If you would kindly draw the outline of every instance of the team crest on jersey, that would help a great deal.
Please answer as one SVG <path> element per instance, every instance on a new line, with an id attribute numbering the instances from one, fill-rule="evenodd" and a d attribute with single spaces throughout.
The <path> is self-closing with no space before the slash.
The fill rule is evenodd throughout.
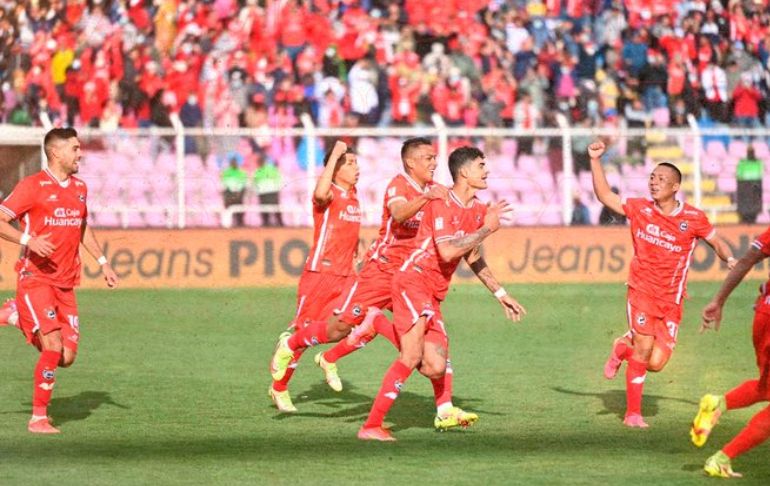
<path id="1" fill-rule="evenodd" d="M 481 221 L 481 215 L 476 215 L 475 219 L 477 223 L 480 223 Z"/>
<path id="2" fill-rule="evenodd" d="M 644 214 L 651 215 L 652 213 L 652 209 L 648 207 L 646 207 L 642 209 L 642 211 Z"/>
<path id="3" fill-rule="evenodd" d="M 642 326 L 644 326 L 646 323 L 646 315 L 643 313 L 641 313 L 636 316 L 636 321 L 637 325 Z"/>
<path id="4" fill-rule="evenodd" d="M 57 194 L 51 194 L 48 198 L 47 200 L 50 201 L 57 201 L 58 199 L 58 198 Z"/>
<path id="5" fill-rule="evenodd" d="M 78 198 L 80 201 L 81 202 L 85 202 L 85 196 L 83 194 L 79 194 L 78 197 Z"/>
<path id="6" fill-rule="evenodd" d="M 56 315 L 56 313 L 54 309 L 48 308 L 50 309 L 45 309 L 44 313 L 45 312 L 48 319 L 55 319 Z"/>
<path id="7" fill-rule="evenodd" d="M 459 217 L 455 215 L 455 216 L 452 217 L 451 224 L 454 226 L 459 226 L 460 222 L 460 221 Z"/>
<path id="8" fill-rule="evenodd" d="M 353 316 L 358 317 L 362 314 L 362 309 L 360 305 L 356 304 L 353 307 L 351 313 L 352 311 Z"/>
<path id="9" fill-rule="evenodd" d="M 688 227 L 688 223 L 685 221 L 684 221 L 679 224 L 679 228 L 681 232 L 683 232 L 687 231 Z"/>

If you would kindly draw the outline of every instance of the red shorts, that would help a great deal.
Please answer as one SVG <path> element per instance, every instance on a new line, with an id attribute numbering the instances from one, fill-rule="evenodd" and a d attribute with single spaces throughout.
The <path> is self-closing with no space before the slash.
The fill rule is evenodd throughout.
<path id="1" fill-rule="evenodd" d="M 317 272 L 306 272 L 302 274 L 299 282 L 297 298 L 297 310 L 294 322 L 303 324 L 313 320 L 324 320 L 331 316 L 340 305 L 343 297 L 355 280 L 355 275 L 341 276 Z"/>
<path id="2" fill-rule="evenodd" d="M 759 382 L 759 390 L 767 396 L 770 391 L 770 314 L 763 312 L 756 312 L 753 325 L 753 340 L 758 368 L 760 373 Z"/>
<path id="3" fill-rule="evenodd" d="M 682 315 L 682 305 L 661 302 L 629 287 L 627 301 L 628 323 L 632 333 L 655 337 L 657 342 L 673 350 L 676 344 L 679 326 Z"/>
<path id="4" fill-rule="evenodd" d="M 16 299 L 19 316 L 19 325 L 29 344 L 35 344 L 37 339 L 35 333 L 39 332 L 44 335 L 59 330 L 62 336 L 63 346 L 77 353 L 79 338 L 79 325 L 77 303 L 74 288 L 61 288 L 29 279 L 18 280 Z"/>
<path id="5" fill-rule="evenodd" d="M 425 342 L 431 342 L 448 350 L 448 338 L 440 309 L 440 301 L 435 298 L 432 290 L 428 287 L 420 274 L 410 270 L 405 272 L 398 271 L 393 279 L 392 296 L 394 327 L 399 338 L 408 332 L 421 317 L 426 317 L 427 322 L 425 334 Z"/>
<path id="6" fill-rule="evenodd" d="M 369 260 L 364 266 L 348 292 L 338 312 L 340 320 L 352 326 L 358 325 L 362 322 L 369 307 L 375 307 L 381 309 L 392 309 L 392 285 L 393 275 L 381 269 L 376 261 Z"/>

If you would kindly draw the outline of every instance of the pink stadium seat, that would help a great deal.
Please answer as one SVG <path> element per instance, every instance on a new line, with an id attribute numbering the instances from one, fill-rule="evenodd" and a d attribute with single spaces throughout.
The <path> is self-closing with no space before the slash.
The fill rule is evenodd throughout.
<path id="1" fill-rule="evenodd" d="M 100 227 L 120 227 L 120 219 L 118 215 L 114 213 L 110 212 L 100 212 L 94 214 L 95 226 Z"/>
<path id="2" fill-rule="evenodd" d="M 168 223 L 166 215 L 164 213 L 152 211 L 153 212 L 144 212 L 144 218 L 145 222 L 148 227 L 166 227 Z"/>
<path id="3" fill-rule="evenodd" d="M 752 144 L 754 148 L 756 156 L 761 159 L 766 159 L 770 154 L 770 150 L 767 144 L 764 140 L 754 140 Z"/>
<path id="4" fill-rule="evenodd" d="M 719 175 L 722 171 L 722 167 L 721 163 L 719 159 L 711 158 L 707 158 L 702 161 L 702 167 L 703 173 L 710 176 L 714 176 Z"/>
<path id="5" fill-rule="evenodd" d="M 733 139 L 730 143 L 728 148 L 728 152 L 731 156 L 741 158 L 746 155 L 747 145 L 743 140 L 737 139 Z"/>
<path id="6" fill-rule="evenodd" d="M 717 189 L 722 192 L 727 193 L 734 193 L 737 189 L 737 182 L 735 176 L 729 174 L 725 174 L 717 177 Z"/>
<path id="7" fill-rule="evenodd" d="M 706 154 L 711 157 L 722 158 L 727 155 L 724 145 L 721 141 L 712 140 L 707 142 L 705 149 Z"/>
<path id="8" fill-rule="evenodd" d="M 542 213 L 540 217 L 540 224 L 544 225 L 553 226 L 557 226 L 562 224 L 562 217 L 560 212 L 556 211 L 549 210 Z"/>
<path id="9" fill-rule="evenodd" d="M 530 175 L 534 174 L 541 170 L 540 165 L 538 161 L 534 156 L 528 155 L 520 155 L 516 163 L 517 171 L 519 174 L 523 174 Z"/>
<path id="10" fill-rule="evenodd" d="M 765 209 L 758 214 L 756 222 L 758 224 L 766 225 L 770 224 L 770 214 L 768 214 L 768 210 L 767 209 L 768 205 L 766 203 L 765 205 Z"/>

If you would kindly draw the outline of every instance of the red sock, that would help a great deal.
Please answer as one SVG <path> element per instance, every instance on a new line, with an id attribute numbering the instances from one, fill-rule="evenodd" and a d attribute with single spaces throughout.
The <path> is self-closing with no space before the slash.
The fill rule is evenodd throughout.
<path id="1" fill-rule="evenodd" d="M 765 441 L 770 435 L 770 406 L 762 410 L 752 417 L 747 426 L 721 450 L 732 459 L 750 450 Z"/>
<path id="2" fill-rule="evenodd" d="M 626 389 L 627 407 L 626 416 L 634 414 L 641 414 L 641 409 L 642 395 L 647 369 L 647 362 L 638 361 L 633 358 L 629 358 L 626 373 Z"/>
<path id="3" fill-rule="evenodd" d="M 413 370 L 398 360 L 395 360 L 386 373 L 380 389 L 375 399 L 368 417 L 364 425 L 365 428 L 377 427 L 381 427 L 387 413 L 390 409 L 401 390 L 402 386 L 411 374 Z"/>
<path id="4" fill-rule="evenodd" d="M 758 380 L 749 380 L 739 385 L 725 394 L 725 402 L 727 410 L 743 408 L 747 407 L 765 399 L 760 393 L 758 388 L 759 382 Z"/>
<path id="5" fill-rule="evenodd" d="M 383 336 L 391 342 L 396 348 L 400 350 L 400 343 L 398 338 L 396 335 L 395 329 L 391 321 L 390 322 L 384 314 L 380 314 L 380 315 L 376 317 L 373 324 L 375 331 L 379 334 Z"/>
<path id="6" fill-rule="evenodd" d="M 288 343 L 289 347 L 293 350 L 303 349 L 328 342 L 326 331 L 327 323 L 326 321 L 310 321 L 304 328 L 298 330 L 289 338 Z"/>
<path id="7" fill-rule="evenodd" d="M 47 407 L 49 404 L 55 382 L 55 373 L 62 353 L 57 351 L 43 350 L 40 355 L 34 374 L 33 407 L 32 415 L 37 416 L 47 416 Z"/>
<path id="8" fill-rule="evenodd" d="M 446 403 L 451 405 L 452 399 L 452 394 L 453 372 L 450 361 L 448 359 L 447 361 L 445 373 L 441 378 L 430 380 L 433 386 L 435 402 L 437 409 Z"/>
<path id="9" fill-rule="evenodd" d="M 348 339 L 343 339 L 332 348 L 324 353 L 323 358 L 330 363 L 334 363 L 339 359 L 361 348 L 370 342 L 376 335 L 370 336 L 362 336 L 355 345 L 348 342 Z"/>
<path id="10" fill-rule="evenodd" d="M 292 359 L 285 373 L 284 377 L 280 380 L 274 381 L 272 386 L 274 390 L 279 392 L 286 391 L 290 380 L 296 369 L 298 361 L 306 349 L 301 349 L 296 351 L 295 351 Z"/>

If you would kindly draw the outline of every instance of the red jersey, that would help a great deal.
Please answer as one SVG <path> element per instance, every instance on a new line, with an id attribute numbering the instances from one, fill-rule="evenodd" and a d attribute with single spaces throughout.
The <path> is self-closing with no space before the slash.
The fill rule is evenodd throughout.
<path id="1" fill-rule="evenodd" d="M 338 186 L 332 184 L 331 190 L 333 194 L 332 200 L 326 206 L 319 206 L 313 202 L 314 234 L 314 242 L 305 266 L 305 271 L 327 273 L 342 276 L 350 275 L 353 271 L 353 259 L 358 246 L 361 217 L 361 212 L 354 188 L 349 191 L 345 191 Z"/>
<path id="2" fill-rule="evenodd" d="M 59 182 L 47 169 L 23 179 L 0 205 L 0 210 L 20 222 L 21 231 L 32 236 L 39 236 L 50 233 L 49 241 L 55 246 L 55 250 L 50 257 L 42 257 L 25 248 L 24 252 L 16 267 L 22 278 L 33 278 L 42 280 L 54 286 L 62 288 L 71 288 L 79 285 L 81 270 L 81 262 L 79 254 L 79 247 L 81 240 L 81 228 L 87 216 L 86 200 L 87 196 L 86 183 L 75 177 L 70 177 L 65 183 Z"/>
<path id="3" fill-rule="evenodd" d="M 404 174 L 399 174 L 391 180 L 386 189 L 383 202 L 382 223 L 379 232 L 378 238 L 372 246 L 370 259 L 379 261 L 381 269 L 395 271 L 414 248 L 410 242 L 417 234 L 423 215 L 424 208 L 407 220 L 400 223 L 396 222 L 392 216 L 389 205 L 397 201 L 408 202 L 426 192 L 429 186 L 423 189 L 410 177 Z"/>
<path id="4" fill-rule="evenodd" d="M 454 238 L 473 233 L 483 226 L 484 218 L 486 214 L 487 206 L 474 197 L 466 207 L 451 190 L 447 200 L 432 200 L 423 208 L 424 214 L 417 234 L 412 243 L 413 250 L 401 266 L 401 271 L 414 271 L 421 275 L 427 285 L 432 289 L 434 297 L 440 301 L 446 296 L 451 278 L 459 264 L 462 256 L 447 263 L 441 259 L 438 250 L 438 244 Z"/>
<path id="5" fill-rule="evenodd" d="M 670 215 L 664 215 L 651 200 L 640 198 L 632 198 L 626 200 L 622 207 L 630 222 L 634 252 L 630 268 L 628 286 L 637 290 L 664 303 L 680 304 L 686 293 L 686 280 L 693 252 L 699 238 L 710 239 L 715 235 L 715 230 L 708 220 L 704 212 L 684 202 Z"/>

